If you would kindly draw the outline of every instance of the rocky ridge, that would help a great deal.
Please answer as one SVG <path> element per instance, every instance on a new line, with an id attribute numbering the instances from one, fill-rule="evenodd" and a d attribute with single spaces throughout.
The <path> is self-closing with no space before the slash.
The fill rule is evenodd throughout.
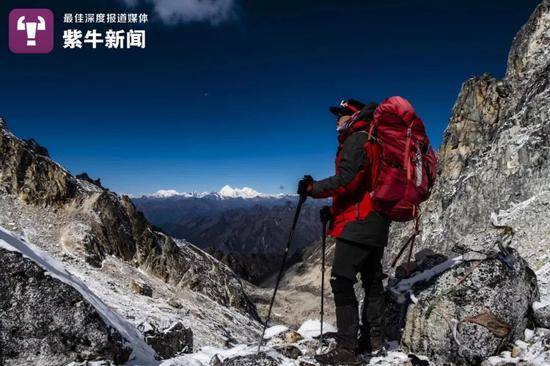
<path id="1" fill-rule="evenodd" d="M 550 206 L 550 2 L 543 1 L 515 37 L 509 56 L 505 78 L 499 80 L 487 75 L 472 78 L 464 83 L 452 112 L 440 151 L 440 174 L 432 195 L 423 207 L 421 222 L 422 232 L 416 249 L 427 248 L 448 255 L 460 254 L 471 250 L 490 251 L 498 240 L 504 240 L 518 251 L 535 272 L 550 260 L 550 218 L 546 214 Z M 411 225 L 392 224 L 392 243 L 402 243 L 411 232 Z M 394 244 L 387 252 L 387 266 L 400 246 Z"/>
<path id="2" fill-rule="evenodd" d="M 80 279 L 111 308 L 141 329 L 147 328 L 151 325 L 163 332 L 178 322 L 193 330 L 193 344 L 198 347 L 206 345 L 229 345 L 252 340 L 257 336 L 259 325 L 255 306 L 246 295 L 241 279 L 223 263 L 189 243 L 175 240 L 154 228 L 135 207 L 127 196 L 121 197 L 93 183 L 92 179 L 78 179 L 50 158 L 37 143 L 31 144 L 14 136 L 8 129 L 4 120 L 0 120 L 0 225 L 31 242 L 65 265 L 68 270 Z M 131 288 L 133 280 L 147 284 L 152 290 L 151 297 L 135 294 Z"/>
<path id="3" fill-rule="evenodd" d="M 58 229 L 61 231 L 59 242 L 65 251 L 83 256 L 90 265 L 100 267 L 103 260 L 110 255 L 131 263 L 172 285 L 190 288 L 207 296 L 223 305 L 234 307 L 254 316 L 255 312 L 254 307 L 247 299 L 239 280 L 227 267 L 191 245 L 178 246 L 172 238 L 153 229 L 142 213 L 138 211 L 127 196 L 120 197 L 112 192 L 75 177 L 48 157 L 38 153 L 27 144 L 8 132 L 5 122 L 0 123 L 0 188 L 5 192 L 7 199 L 15 198 L 29 205 L 47 207 L 60 214 L 66 214 L 69 222 L 67 227 Z M 197 276 L 198 273 L 210 273 L 210 276 Z M 17 217 L 11 217 L 17 223 Z M 189 258 L 197 259 L 190 262 Z M 78 236 L 74 237 L 76 231 Z"/>

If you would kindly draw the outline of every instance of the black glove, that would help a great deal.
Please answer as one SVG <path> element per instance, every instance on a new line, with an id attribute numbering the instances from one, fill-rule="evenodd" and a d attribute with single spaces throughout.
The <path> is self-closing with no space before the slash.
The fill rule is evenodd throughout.
<path id="1" fill-rule="evenodd" d="M 308 187 L 314 182 L 313 178 L 309 175 L 305 175 L 299 182 L 297 192 L 301 199 L 304 200 L 309 194 Z"/>
<path id="2" fill-rule="evenodd" d="M 359 120 L 363 120 L 368 121 L 373 119 L 375 110 L 378 106 L 378 104 L 374 102 L 368 102 L 363 108 L 359 114 L 358 118 L 357 119 Z"/>
<path id="3" fill-rule="evenodd" d="M 332 218 L 332 214 L 331 207 L 329 206 L 323 206 L 320 211 L 320 216 L 321 222 L 325 223 L 331 220 Z"/>

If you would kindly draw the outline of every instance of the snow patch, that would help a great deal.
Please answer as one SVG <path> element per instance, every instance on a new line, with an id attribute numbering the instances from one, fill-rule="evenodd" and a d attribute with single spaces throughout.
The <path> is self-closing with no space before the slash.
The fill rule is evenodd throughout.
<path id="1" fill-rule="evenodd" d="M 321 332 L 320 328 L 321 322 L 316 319 L 314 320 L 308 320 L 303 323 L 297 332 L 305 338 L 312 338 L 320 336 Z M 337 332 L 336 328 L 330 324 L 323 322 L 323 334 L 333 332 Z"/>
<path id="2" fill-rule="evenodd" d="M 391 293 L 395 296 L 398 302 L 405 302 L 405 296 L 411 296 L 411 300 L 415 303 L 415 298 L 411 288 L 417 283 L 427 281 L 452 268 L 463 261 L 463 256 L 459 256 L 447 260 L 439 264 L 412 277 L 406 279 L 400 280 L 397 284 L 390 288 Z"/>
<path id="3" fill-rule="evenodd" d="M 283 325 L 275 325 L 277 326 L 273 326 L 265 330 L 264 339 L 269 339 L 288 330 L 289 328 Z"/>

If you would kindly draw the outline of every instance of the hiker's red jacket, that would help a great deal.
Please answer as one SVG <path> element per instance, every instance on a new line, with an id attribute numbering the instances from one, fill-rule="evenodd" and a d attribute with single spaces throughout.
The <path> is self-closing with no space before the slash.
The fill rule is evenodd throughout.
<path id="1" fill-rule="evenodd" d="M 358 121 L 338 136 L 339 144 L 335 165 L 335 175 L 312 183 L 311 197 L 322 198 L 332 197 L 332 218 L 329 230 L 329 235 L 338 238 L 364 244 L 380 246 L 386 245 L 387 237 L 381 237 L 381 233 L 387 232 L 387 230 L 380 230 L 380 226 L 388 227 L 390 223 L 372 209 L 370 194 L 370 168 L 365 147 L 368 139 L 367 127 L 370 123 L 363 121 Z"/>

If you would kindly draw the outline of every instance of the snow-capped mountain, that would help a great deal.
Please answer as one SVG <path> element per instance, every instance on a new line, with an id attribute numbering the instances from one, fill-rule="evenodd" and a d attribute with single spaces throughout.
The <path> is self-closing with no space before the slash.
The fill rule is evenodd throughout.
<path id="1" fill-rule="evenodd" d="M 174 189 L 163 189 L 149 195 L 135 196 L 134 194 L 133 198 L 169 198 L 173 197 L 188 198 L 199 198 L 222 199 L 226 199 L 239 198 L 243 199 L 264 198 L 281 198 L 293 196 L 288 194 L 269 194 L 261 193 L 249 187 L 236 188 L 226 185 L 216 192 L 180 192 Z"/>
<path id="2" fill-rule="evenodd" d="M 233 188 L 228 185 L 226 185 L 217 192 L 220 198 L 249 198 L 264 197 L 267 196 L 250 188 L 248 187 L 238 188 Z"/>
<path id="3" fill-rule="evenodd" d="M 182 193 L 172 189 L 167 189 L 169 190 L 159 190 L 151 195 L 151 197 L 162 198 L 167 198 L 176 196 L 191 197 L 201 197 L 209 193 L 187 192 Z"/>

